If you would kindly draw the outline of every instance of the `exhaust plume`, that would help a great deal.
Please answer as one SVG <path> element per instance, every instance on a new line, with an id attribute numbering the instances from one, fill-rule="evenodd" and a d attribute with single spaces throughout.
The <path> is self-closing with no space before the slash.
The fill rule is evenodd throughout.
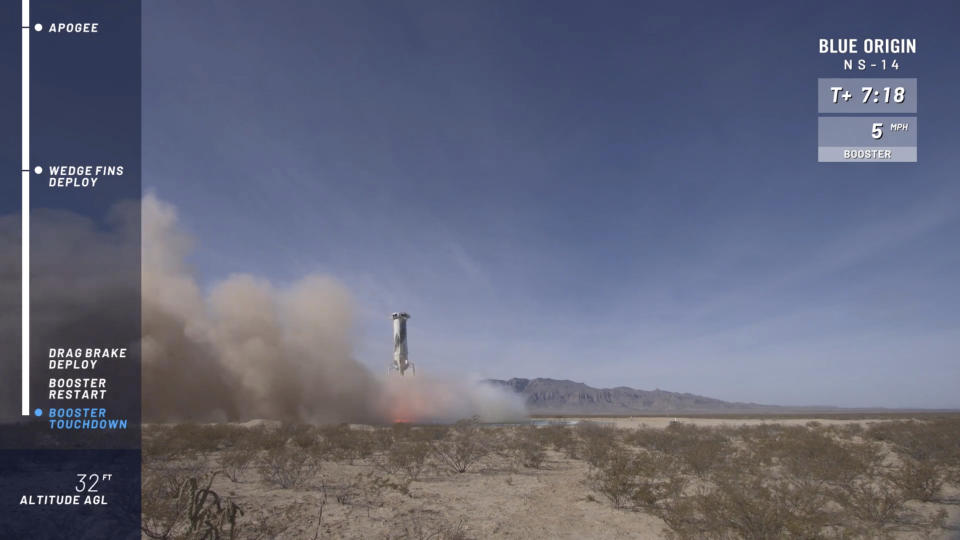
<path id="1" fill-rule="evenodd" d="M 518 396 L 480 381 L 459 381 L 452 377 L 419 374 L 414 377 L 391 376 L 386 379 L 383 392 L 383 405 L 388 421 L 418 423 L 451 423 L 464 418 L 476 417 L 483 422 L 507 422 L 523 420 L 527 415 L 522 399 Z"/>

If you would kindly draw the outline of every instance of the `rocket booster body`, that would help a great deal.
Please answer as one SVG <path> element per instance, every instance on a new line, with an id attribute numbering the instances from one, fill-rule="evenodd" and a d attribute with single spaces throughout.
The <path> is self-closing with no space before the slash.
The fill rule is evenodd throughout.
<path id="1" fill-rule="evenodd" d="M 407 331 L 406 321 L 410 318 L 410 315 L 404 312 L 392 313 L 394 345 L 393 362 L 390 368 L 403 376 L 408 368 L 415 374 L 415 368 L 408 358 Z"/>

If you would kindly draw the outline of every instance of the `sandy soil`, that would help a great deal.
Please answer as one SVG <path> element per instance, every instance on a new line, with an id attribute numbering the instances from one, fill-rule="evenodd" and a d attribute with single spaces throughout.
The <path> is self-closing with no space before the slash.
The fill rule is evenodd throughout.
<path id="1" fill-rule="evenodd" d="M 417 529 L 422 528 L 424 539 L 437 531 L 460 529 L 468 538 L 577 538 L 660 538 L 664 524 L 659 518 L 640 513 L 615 510 L 586 485 L 587 466 L 583 462 L 567 460 L 561 454 L 549 452 L 548 460 L 540 470 L 521 469 L 510 470 L 497 458 L 486 459 L 476 467 L 476 471 L 461 474 L 431 473 L 411 485 L 410 496 L 395 492 L 381 492 L 382 500 L 370 505 L 358 499 L 346 505 L 338 503 L 333 495 L 339 488 L 370 469 L 367 465 L 352 466 L 341 463 L 324 463 L 322 473 L 328 494 L 324 506 L 320 537 L 351 538 L 418 538 Z M 233 497 L 245 508 L 261 506 L 261 517 L 272 516 L 286 508 L 299 505 L 296 527 L 279 538 L 314 538 L 324 486 L 318 481 L 297 489 L 264 488 L 253 473 L 249 473 L 236 483 L 219 477 L 213 486 L 215 490 Z"/>
<path id="2" fill-rule="evenodd" d="M 456 474 L 440 471 L 429 471 L 409 486 L 409 494 L 391 488 L 379 488 L 367 494 L 355 494 L 346 502 L 336 500 L 336 495 L 372 471 L 373 467 L 366 463 L 323 462 L 319 475 L 297 489 L 283 489 L 263 484 L 254 470 L 247 470 L 236 483 L 220 475 L 213 486 L 216 491 L 232 498 L 248 511 L 245 520 L 277 523 L 279 515 L 289 526 L 285 531 L 265 532 L 263 538 L 490 538 L 526 539 L 531 538 L 664 538 L 665 526 L 662 520 L 646 513 L 615 509 L 589 486 L 587 465 L 581 461 L 568 459 L 561 453 L 550 451 L 541 470 L 517 468 L 501 457 L 490 455 L 466 473 Z M 753 419 L 679 418 L 680 422 L 690 422 L 703 426 L 756 424 L 767 423 L 804 425 L 812 419 Z M 623 428 L 665 427 L 675 419 L 667 417 L 585 418 Z M 944 507 L 949 511 L 949 523 L 960 523 L 960 492 L 953 490 L 945 495 L 957 504 L 931 506 L 922 510 Z M 822 424 L 866 423 L 883 420 L 817 420 Z M 959 530 L 955 529 L 933 538 L 957 538 Z M 900 538 L 921 538 L 913 534 L 903 534 Z"/>

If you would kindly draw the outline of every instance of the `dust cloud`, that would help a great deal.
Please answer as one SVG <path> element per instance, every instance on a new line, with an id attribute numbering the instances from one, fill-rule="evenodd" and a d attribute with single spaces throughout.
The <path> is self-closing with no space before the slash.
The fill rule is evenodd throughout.
<path id="1" fill-rule="evenodd" d="M 265 279 L 247 274 L 231 274 L 204 294 L 186 263 L 194 242 L 179 229 L 175 208 L 150 195 L 144 198 L 142 211 L 143 411 L 145 420 L 178 421 L 186 420 L 221 421 L 260 418 L 317 422 L 374 421 L 380 416 L 368 396 L 376 394 L 377 383 L 364 368 L 350 357 L 351 298 L 344 286 L 328 276 L 309 275 L 286 287 L 277 287 Z"/>
<path id="2" fill-rule="evenodd" d="M 353 301 L 347 287 L 328 275 L 309 275 L 288 286 L 280 287 L 263 278 L 246 274 L 233 274 L 203 292 L 186 262 L 193 247 L 192 239 L 179 228 L 175 208 L 148 194 L 142 206 L 143 412 L 146 421 L 238 421 L 261 418 L 319 423 L 354 422 L 445 422 L 473 416 L 490 421 L 516 419 L 526 415 L 520 399 L 486 385 L 433 376 L 377 378 L 352 357 Z"/>

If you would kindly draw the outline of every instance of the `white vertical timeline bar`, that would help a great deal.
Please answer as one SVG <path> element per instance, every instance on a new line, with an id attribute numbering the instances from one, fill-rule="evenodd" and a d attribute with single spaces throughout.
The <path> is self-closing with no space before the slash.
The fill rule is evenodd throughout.
<path id="1" fill-rule="evenodd" d="M 21 71 L 21 94 L 22 98 L 21 113 L 21 146 L 22 150 L 21 163 L 22 208 L 21 217 L 22 233 L 21 237 L 22 253 L 21 283 L 22 291 L 21 307 L 22 315 L 21 386 L 21 414 L 27 417 L 30 413 L 30 275 L 30 178 L 31 172 L 30 149 L 30 34 L 32 30 L 30 18 L 30 0 L 21 0 L 22 6 L 21 42 L 22 46 Z"/>

